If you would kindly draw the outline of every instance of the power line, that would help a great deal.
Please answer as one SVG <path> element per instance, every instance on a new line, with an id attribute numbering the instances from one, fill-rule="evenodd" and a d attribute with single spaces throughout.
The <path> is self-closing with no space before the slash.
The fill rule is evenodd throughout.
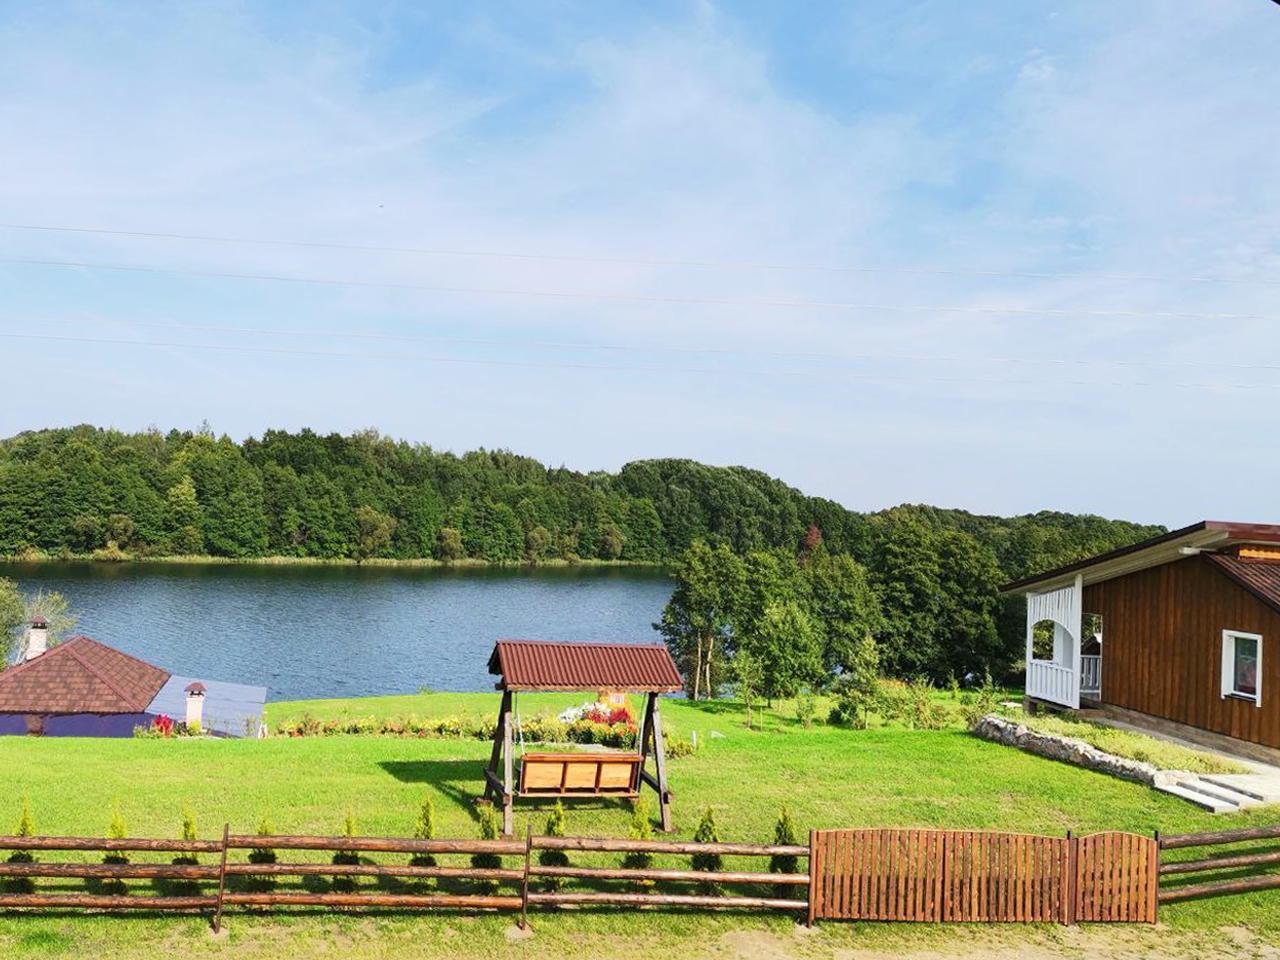
<path id="1" fill-rule="evenodd" d="M 78 261 L 13 258 L 0 258 L 0 264 L 72 268 L 228 279 L 470 295 L 489 295 L 545 299 L 692 305 L 698 306 L 860 310 L 894 312 L 947 313 L 992 316 L 1036 316 L 1141 319 L 1250 320 L 1277 321 L 1278 315 L 1163 311 L 1049 309 L 944 305 L 924 305 L 807 300 L 690 297 L 686 296 L 592 293 L 397 283 L 331 278 L 320 278 L 260 273 L 244 273 Z"/>
<path id="2" fill-rule="evenodd" d="M 232 244 L 406 254 L 448 258 L 499 259 L 522 261 L 580 263 L 633 266 L 688 267 L 706 269 L 786 271 L 798 272 L 924 275 L 1024 279 L 1085 279 L 1171 283 L 1270 284 L 1280 285 L 1280 278 L 1236 278 L 1216 276 L 1177 276 L 1088 272 L 1054 272 L 1008 271 L 851 265 L 784 264 L 755 261 L 728 261 L 655 258 L 597 257 L 484 250 L 467 250 L 234 237 L 211 235 L 9 223 L 0 223 L 0 229 Z"/>
<path id="3" fill-rule="evenodd" d="M 310 339 L 334 339 L 377 342 L 440 343 L 470 346 L 572 350 L 677 355 L 743 357 L 840 362 L 871 362 L 894 361 L 954 363 L 1170 369 L 1231 369 L 1280 372 L 1280 364 L 1198 361 L 996 356 L 966 356 L 946 354 L 902 353 L 844 353 L 813 351 L 784 351 L 718 347 L 693 347 L 597 342 L 442 336 L 406 334 L 384 334 L 336 330 L 303 330 L 295 328 L 269 328 L 101 317 L 61 317 L 5 313 L 0 318 L 28 323 L 117 325 L 145 329 L 220 333 L 228 335 L 274 336 Z"/>
<path id="4" fill-rule="evenodd" d="M 379 354 L 274 348 L 224 344 L 192 343 L 13 333 L 0 333 L 0 338 L 35 341 L 199 350 L 323 359 L 341 359 L 390 362 L 416 362 L 526 368 L 570 369 L 609 372 L 640 372 L 670 374 L 693 374 L 774 377 L 868 382 L 1030 385 L 1040 387 L 1064 386 L 1202 389 L 1280 389 L 1280 383 L 1119 381 L 1093 380 L 1047 380 L 1039 378 L 954 377 L 794 371 L 782 370 L 745 370 L 737 368 L 704 368 L 652 365 L 622 365 L 452 357 L 439 355 Z"/>

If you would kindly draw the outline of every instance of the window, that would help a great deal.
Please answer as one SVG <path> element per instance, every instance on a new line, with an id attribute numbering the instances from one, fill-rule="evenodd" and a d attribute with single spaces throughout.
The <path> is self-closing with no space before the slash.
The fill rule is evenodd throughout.
<path id="1" fill-rule="evenodd" d="M 1249 700 L 1261 706 L 1261 677 L 1262 639 L 1261 635 L 1228 630 L 1223 630 L 1222 676 L 1222 696 Z"/>

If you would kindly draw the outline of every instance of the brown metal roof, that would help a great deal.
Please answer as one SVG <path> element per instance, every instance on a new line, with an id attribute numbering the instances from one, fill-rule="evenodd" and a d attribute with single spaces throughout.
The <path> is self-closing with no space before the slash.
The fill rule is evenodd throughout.
<path id="1" fill-rule="evenodd" d="M 1215 567 L 1246 590 L 1280 613 L 1280 564 L 1242 560 L 1226 554 L 1205 554 L 1205 558 Z"/>
<path id="2" fill-rule="evenodd" d="M 1147 565 L 1156 565 L 1177 558 L 1160 553 L 1156 548 L 1205 532 L 1217 534 L 1215 547 L 1238 542 L 1280 542 L 1280 525 L 1207 520 L 1163 534 L 1146 540 L 1064 565 L 1005 585 L 1000 588 L 1001 593 L 1023 592 L 1040 584 L 1053 581 L 1071 573 L 1083 572 L 1111 561 L 1150 550 L 1154 551 Z"/>
<path id="3" fill-rule="evenodd" d="M 85 713 L 106 714 L 139 713 L 145 711 L 170 676 L 168 672 L 84 636 L 78 636 L 33 659 L 0 674 L 0 713 L 45 714 L 68 714 Z"/>
<path id="4" fill-rule="evenodd" d="M 677 692 L 683 689 L 683 681 L 678 668 L 664 645 L 648 645 L 510 640 L 498 640 L 489 662 L 489 673 L 501 676 L 497 689 L 573 691 L 610 688 L 638 692 Z"/>

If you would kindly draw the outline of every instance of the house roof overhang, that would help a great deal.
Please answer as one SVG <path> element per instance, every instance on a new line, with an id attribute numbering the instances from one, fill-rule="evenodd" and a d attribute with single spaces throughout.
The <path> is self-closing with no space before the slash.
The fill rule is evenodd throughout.
<path id="1" fill-rule="evenodd" d="M 1086 586 L 1178 560 L 1201 551 L 1211 551 L 1242 543 L 1280 543 L 1280 525 L 1240 523 L 1221 521 L 1203 521 L 1147 540 L 1088 558 L 1005 585 L 1000 592 L 1006 594 L 1047 592 L 1070 585 L 1079 577 Z"/>

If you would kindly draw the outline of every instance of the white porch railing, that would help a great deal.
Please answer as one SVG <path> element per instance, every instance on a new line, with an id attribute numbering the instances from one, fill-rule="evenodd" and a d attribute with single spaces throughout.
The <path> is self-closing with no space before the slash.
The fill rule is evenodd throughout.
<path id="1" fill-rule="evenodd" d="M 1079 691 L 1077 673 L 1070 668 L 1056 663 L 1032 659 L 1027 663 L 1026 680 L 1026 692 L 1029 697 L 1054 703 L 1074 709 L 1079 708 Z"/>
<path id="2" fill-rule="evenodd" d="M 1082 693 L 1100 694 L 1101 685 L 1101 655 L 1081 655 L 1081 677 L 1080 688 Z"/>

